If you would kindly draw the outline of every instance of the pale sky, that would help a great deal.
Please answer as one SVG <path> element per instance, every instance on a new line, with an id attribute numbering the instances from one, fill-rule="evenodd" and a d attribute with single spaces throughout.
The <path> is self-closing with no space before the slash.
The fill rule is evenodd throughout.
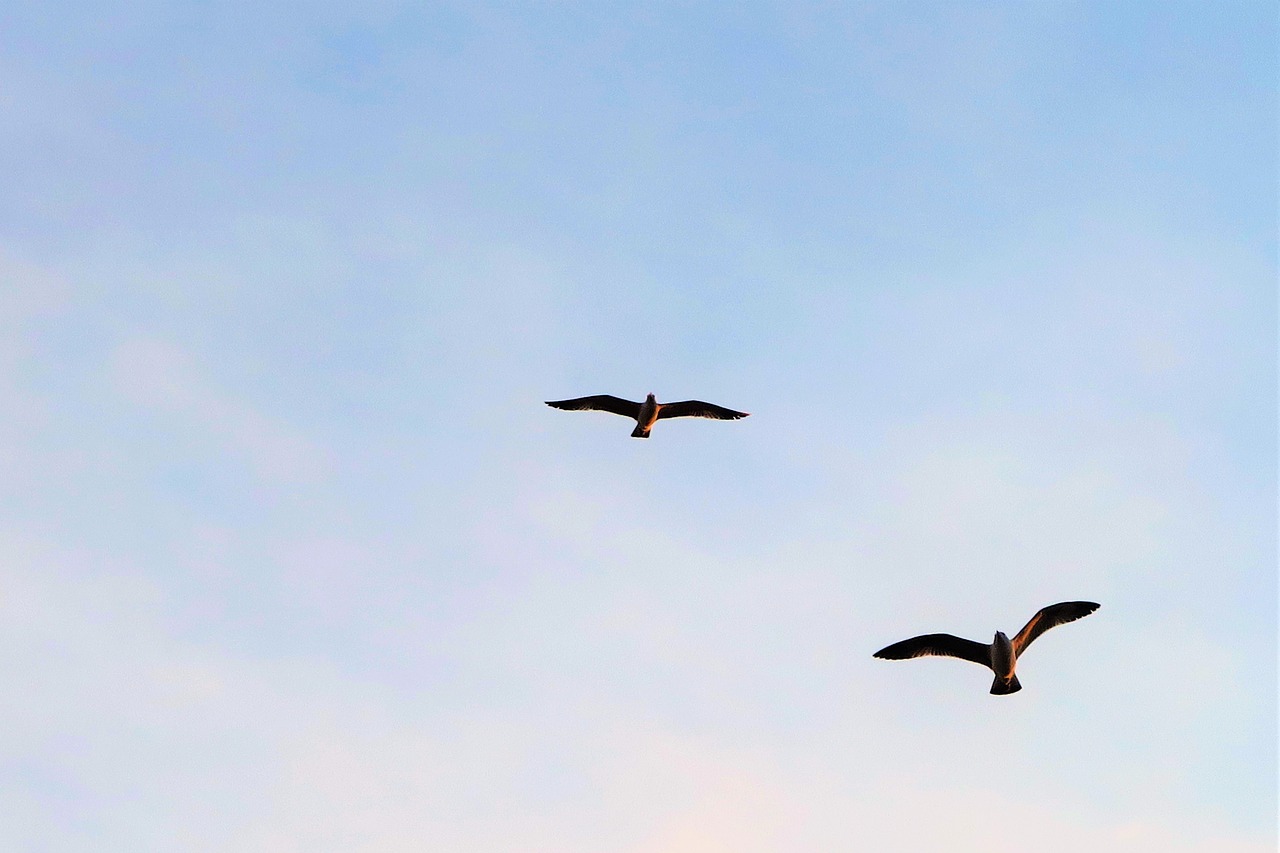
<path id="1" fill-rule="evenodd" d="M 554 851 L 558 853 L 829 851 L 1264 853 L 1277 845 L 1277 19 L 1273 3 L 307 3 L 45 3 L 0 8 L 0 850 L 45 851 Z M 875 649 L 919 633 L 1012 634 L 1042 605 L 1078 598 L 1102 603 L 1098 613 L 1041 637 L 1019 666 L 1022 693 L 989 696 L 990 673 L 958 660 L 874 661 Z M 753 413 L 743 422 L 665 421 L 643 442 L 620 417 L 549 410 L 542 401 L 604 392 L 639 400 L 650 390 L 664 400 L 699 398 Z"/>

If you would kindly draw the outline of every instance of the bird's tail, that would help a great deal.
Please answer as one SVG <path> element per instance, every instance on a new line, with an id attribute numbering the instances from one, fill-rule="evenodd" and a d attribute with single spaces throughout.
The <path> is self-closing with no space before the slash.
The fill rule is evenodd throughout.
<path id="1" fill-rule="evenodd" d="M 1015 675 L 1006 680 L 998 675 L 994 679 L 990 692 L 993 695 L 1005 695 L 1017 692 L 1023 688 Z"/>
<path id="2" fill-rule="evenodd" d="M 631 434 L 631 437 L 638 438 L 648 438 L 650 435 L 650 428 L 646 428 L 638 423 L 636 427 Z"/>

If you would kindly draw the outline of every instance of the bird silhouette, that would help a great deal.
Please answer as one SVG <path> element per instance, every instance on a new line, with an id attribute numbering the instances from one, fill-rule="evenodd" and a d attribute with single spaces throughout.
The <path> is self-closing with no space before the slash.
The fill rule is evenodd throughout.
<path id="1" fill-rule="evenodd" d="M 991 668 L 996 676 L 989 693 L 996 695 L 1004 695 L 1022 690 L 1015 672 L 1017 661 L 1029 644 L 1050 628 L 1085 617 L 1101 607 L 1095 602 L 1075 601 L 1050 605 L 1038 611 L 1011 641 L 1003 632 L 996 631 L 992 644 L 985 644 L 947 634 L 932 634 L 919 636 L 892 644 L 875 653 L 874 658 L 900 660 L 926 656 L 949 656 L 971 661 Z"/>
<path id="2" fill-rule="evenodd" d="M 547 401 L 545 405 L 564 410 L 592 410 L 605 411 L 634 419 L 638 422 L 630 437 L 647 438 L 657 420 L 681 417 L 694 417 L 731 420 L 747 417 L 749 413 L 737 411 L 701 401 L 693 400 L 669 403 L 658 403 L 654 394 L 650 393 L 642 404 L 610 395 L 597 395 L 557 401 Z"/>

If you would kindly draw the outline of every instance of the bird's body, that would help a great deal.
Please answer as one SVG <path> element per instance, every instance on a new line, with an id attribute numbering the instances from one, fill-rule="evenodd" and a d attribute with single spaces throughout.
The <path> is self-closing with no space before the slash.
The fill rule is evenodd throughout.
<path id="1" fill-rule="evenodd" d="M 650 392 L 642 404 L 609 395 L 600 395 L 556 401 L 546 401 L 547 406 L 564 410 L 595 410 L 604 411 L 635 419 L 637 424 L 630 436 L 638 438 L 648 438 L 655 423 L 661 419 L 680 417 L 697 417 L 727 420 L 745 418 L 748 414 L 701 401 L 691 400 L 664 404 L 657 402 L 655 395 Z"/>
<path id="2" fill-rule="evenodd" d="M 992 685 L 991 693 L 999 695 L 1016 692 L 1022 688 L 1015 675 L 1017 656 L 1008 637 L 1002 632 L 996 631 L 990 649 L 990 667 L 995 674 L 995 680 Z"/>
<path id="3" fill-rule="evenodd" d="M 636 417 L 637 424 L 630 437 L 648 438 L 651 430 L 659 416 L 661 405 L 657 402 L 654 394 L 650 393 L 646 397 L 645 401 L 640 405 L 640 409 Z"/>
<path id="4" fill-rule="evenodd" d="M 960 658 L 989 667 L 996 675 L 990 691 L 995 696 L 1018 692 L 1022 688 L 1016 676 L 1017 660 L 1031 642 L 1050 628 L 1087 616 L 1099 608 L 1098 603 L 1079 601 L 1054 604 L 1040 610 L 1012 640 L 997 630 L 990 645 L 945 634 L 922 635 L 887 646 L 874 654 L 876 658 L 896 660 L 925 656 L 944 656 Z"/>

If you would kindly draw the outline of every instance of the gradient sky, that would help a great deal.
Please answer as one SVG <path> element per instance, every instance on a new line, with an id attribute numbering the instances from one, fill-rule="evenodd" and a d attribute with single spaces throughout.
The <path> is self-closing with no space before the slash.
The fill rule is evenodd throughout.
<path id="1" fill-rule="evenodd" d="M 1276 366 L 1277 17 L 1272 3 L 266 3 L 54 3 L 0 8 L 0 849 L 42 851 L 545 851 L 595 853 L 846 850 L 1254 852 L 1275 850 L 1277 809 Z M 1021 694 L 992 698 L 989 674 L 957 660 L 873 661 L 872 651 L 915 633 L 1012 634 L 1042 605 L 1075 598 L 1102 602 L 1100 612 L 1042 637 L 1020 666 Z M 600 392 L 638 399 L 650 390 L 666 401 L 697 397 L 754 413 L 744 422 L 670 421 L 639 442 L 620 417 L 549 410 L 541 401 Z"/>

